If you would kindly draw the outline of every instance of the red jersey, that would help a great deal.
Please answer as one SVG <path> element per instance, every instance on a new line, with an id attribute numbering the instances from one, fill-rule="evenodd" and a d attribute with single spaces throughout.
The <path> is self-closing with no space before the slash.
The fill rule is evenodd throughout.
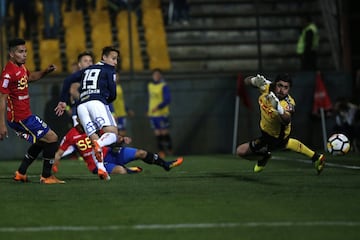
<path id="1" fill-rule="evenodd" d="M 80 132 L 77 128 L 73 127 L 72 127 L 63 138 L 59 148 L 64 151 L 68 148 L 68 147 L 73 146 L 77 149 L 79 153 L 86 163 L 89 170 L 91 173 L 96 167 L 96 165 L 93 159 L 92 152 L 92 148 L 91 141 L 87 136 L 85 132 Z M 104 156 L 106 155 L 108 151 L 108 147 L 103 147 L 105 148 L 102 148 Z"/>
<path id="2" fill-rule="evenodd" d="M 30 108 L 30 98 L 28 88 L 28 79 L 30 72 L 26 69 L 25 65 L 19 66 L 10 61 L 6 65 L 2 72 L 0 80 L 0 92 L 4 94 L 8 94 L 7 105 L 7 120 L 13 122 L 13 121 L 17 122 L 23 120 L 32 115 Z"/>

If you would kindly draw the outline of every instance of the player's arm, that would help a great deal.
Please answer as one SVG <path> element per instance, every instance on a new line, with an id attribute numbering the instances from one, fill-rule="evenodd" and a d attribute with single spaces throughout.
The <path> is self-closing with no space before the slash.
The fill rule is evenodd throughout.
<path id="1" fill-rule="evenodd" d="M 56 66 L 53 64 L 49 65 L 46 69 L 39 71 L 37 71 L 30 73 L 28 81 L 31 82 L 37 81 L 38 80 L 42 78 L 48 74 L 56 70 Z"/>
<path id="2" fill-rule="evenodd" d="M 267 96 L 267 98 L 271 103 L 272 107 L 275 109 L 279 116 L 282 123 L 286 125 L 290 123 L 291 122 L 291 118 L 292 112 L 294 110 L 289 111 L 285 110 L 280 103 L 279 99 L 276 96 L 271 90 L 270 92 Z"/>
<path id="3" fill-rule="evenodd" d="M 5 120 L 6 103 L 7 97 L 8 99 L 8 94 L 5 94 L 0 92 L 0 140 L 3 140 L 8 137 L 8 134 L 6 125 Z"/>
<path id="4" fill-rule="evenodd" d="M 117 94 L 116 89 L 116 77 L 115 75 L 115 79 L 113 75 L 114 74 L 108 74 L 108 87 L 109 95 L 107 99 L 108 104 L 109 103 L 113 102 L 116 98 Z"/>
<path id="5" fill-rule="evenodd" d="M 55 108 L 54 111 L 55 111 L 57 116 L 61 116 L 64 112 L 66 109 L 67 104 L 66 103 L 70 98 L 70 89 L 72 84 L 78 82 L 80 82 L 82 74 L 82 71 L 79 71 L 74 73 L 69 76 L 63 81 L 63 85 L 60 97 L 60 100 L 58 104 Z"/>
<path id="6" fill-rule="evenodd" d="M 60 148 L 56 151 L 54 159 L 54 163 L 52 167 L 52 171 L 55 173 L 59 172 L 58 171 L 58 168 L 60 164 L 60 161 L 61 157 L 64 152 L 65 151 Z"/>

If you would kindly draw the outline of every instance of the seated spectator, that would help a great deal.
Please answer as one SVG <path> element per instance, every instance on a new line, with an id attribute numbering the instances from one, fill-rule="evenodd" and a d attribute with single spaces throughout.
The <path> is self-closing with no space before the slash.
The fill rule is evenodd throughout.
<path id="1" fill-rule="evenodd" d="M 350 102 L 348 99 L 344 98 L 339 98 L 336 102 L 334 107 L 335 113 L 335 121 L 336 121 L 335 125 L 333 129 L 334 133 L 342 133 L 346 135 L 352 143 L 353 146 L 355 146 L 354 143 L 358 141 L 360 136 L 360 115 L 359 106 L 356 105 Z"/>

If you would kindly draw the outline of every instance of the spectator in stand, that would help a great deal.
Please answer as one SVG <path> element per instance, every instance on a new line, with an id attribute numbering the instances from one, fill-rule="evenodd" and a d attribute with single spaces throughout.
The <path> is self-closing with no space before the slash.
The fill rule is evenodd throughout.
<path id="1" fill-rule="evenodd" d="M 301 70 L 306 71 L 316 71 L 317 69 L 317 52 L 319 44 L 319 35 L 317 27 L 310 16 L 308 16 L 303 19 L 303 28 L 298 40 L 296 52 L 300 56 L 301 62 Z"/>
<path id="2" fill-rule="evenodd" d="M 178 23 L 185 25 L 188 25 L 189 17 L 189 5 L 187 1 L 188 0 L 173 0 L 174 7 L 173 16 L 173 21 L 175 24 Z"/>
<path id="3" fill-rule="evenodd" d="M 352 142 L 360 137 L 359 133 L 360 111 L 360 107 L 350 102 L 348 99 L 344 98 L 339 98 L 335 103 L 334 107 L 335 113 L 335 125 L 333 129 L 334 133 L 342 133 L 346 135 L 349 139 Z"/>
<path id="4" fill-rule="evenodd" d="M 43 0 L 44 18 L 44 22 L 45 26 L 44 31 L 44 38 L 57 38 L 60 26 L 60 4 L 59 0 Z M 53 20 L 51 26 L 51 15 Z"/>
<path id="5" fill-rule="evenodd" d="M 115 24 L 117 15 L 119 11 L 128 9 L 127 8 L 127 1 L 123 0 L 108 0 L 107 3 L 108 9 L 110 16 L 110 18 L 113 24 Z"/>
<path id="6" fill-rule="evenodd" d="M 96 9 L 96 0 L 66 0 L 65 3 L 65 11 L 67 11 L 68 12 L 73 10 L 73 6 L 75 1 L 75 10 L 78 11 L 86 11 L 89 4 L 92 10 L 94 10 Z"/>
<path id="7" fill-rule="evenodd" d="M 13 33 L 16 37 L 21 35 L 20 32 L 20 23 L 21 15 L 23 15 L 25 22 L 25 29 L 24 38 L 26 39 L 30 39 L 31 37 L 32 31 L 35 26 L 37 20 L 36 18 L 36 14 L 34 14 L 35 10 L 35 1 L 33 0 L 13 0 L 14 18 L 14 31 Z"/>

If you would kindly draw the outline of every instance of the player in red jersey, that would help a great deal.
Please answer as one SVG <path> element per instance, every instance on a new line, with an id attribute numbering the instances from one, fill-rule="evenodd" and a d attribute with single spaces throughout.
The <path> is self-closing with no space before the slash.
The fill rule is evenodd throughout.
<path id="1" fill-rule="evenodd" d="M 57 142 L 58 138 L 57 134 L 39 117 L 31 113 L 30 105 L 30 99 L 28 87 L 29 83 L 38 80 L 56 69 L 55 65 L 50 65 L 44 70 L 30 73 L 25 65 L 27 54 L 25 40 L 17 38 L 9 41 L 9 60 L 2 72 L 0 79 L 0 140 L 4 140 L 8 135 L 7 128 L 5 122 L 5 111 L 7 111 L 7 122 L 10 127 L 15 130 L 18 136 L 24 139 L 32 144 L 27 151 L 24 158 L 14 176 L 14 181 L 29 182 L 25 172 L 42 150 L 43 154 L 43 167 L 40 179 L 40 183 L 51 184 L 65 182 L 58 179 L 51 173 L 52 165 L 54 161 L 54 157 L 58 146 Z"/>
<path id="2" fill-rule="evenodd" d="M 126 167 L 125 165 L 135 160 L 140 159 L 149 164 L 154 164 L 162 167 L 167 171 L 174 167 L 181 165 L 183 161 L 182 156 L 173 161 L 165 161 L 156 154 L 140 149 L 122 146 L 124 143 L 128 145 L 131 141 L 131 138 L 127 137 L 123 137 L 119 135 L 118 140 L 119 145 L 112 147 L 103 147 L 102 149 L 104 156 L 104 165 L 108 173 L 113 174 L 118 174 L 137 173 L 143 170 L 139 167 Z M 55 155 L 55 162 L 53 166 L 53 171 L 57 172 L 61 157 L 76 150 L 77 150 L 87 164 L 88 170 L 94 174 L 98 174 L 98 169 L 95 163 L 93 154 L 92 153 L 92 146 L 91 141 L 80 124 L 77 124 L 75 127 L 71 128 L 63 138 L 59 148 Z"/>

